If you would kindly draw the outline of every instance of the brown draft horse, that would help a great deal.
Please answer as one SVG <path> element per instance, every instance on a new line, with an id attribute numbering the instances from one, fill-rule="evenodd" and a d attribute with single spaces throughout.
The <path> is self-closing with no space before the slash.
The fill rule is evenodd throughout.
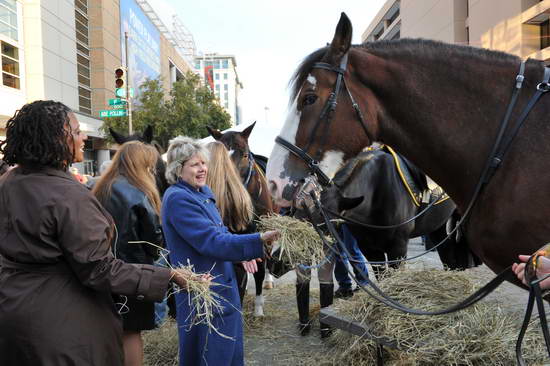
<path id="1" fill-rule="evenodd" d="M 255 122 L 241 132 L 230 131 L 225 133 L 207 126 L 208 131 L 214 139 L 223 143 L 229 151 L 232 160 L 240 174 L 242 181 L 251 197 L 254 207 L 254 213 L 255 217 L 259 217 L 263 215 L 272 214 L 275 210 L 272 199 L 269 192 L 264 171 L 260 166 L 261 162 L 261 157 L 253 154 L 249 148 L 248 139 L 255 125 Z M 264 299 L 262 294 L 263 282 L 266 276 L 266 262 L 264 258 L 262 263 L 258 263 L 258 272 L 254 273 L 256 295 L 254 313 L 255 316 L 263 316 L 263 307 Z M 273 282 L 271 275 L 267 274 L 270 282 Z"/>
<path id="2" fill-rule="evenodd" d="M 310 54 L 301 64 L 294 77 L 291 111 L 280 136 L 306 152 L 319 162 L 320 169 L 330 178 L 344 161 L 356 155 L 375 140 L 388 144 L 408 158 L 443 187 L 463 214 L 472 197 L 494 143 L 513 91 L 521 60 L 517 57 L 500 52 L 423 40 L 406 39 L 351 46 L 352 25 L 343 12 L 331 44 Z M 550 97 L 543 95 L 528 116 L 495 174 L 482 191 L 471 212 L 466 228 L 465 235 L 474 253 L 495 272 L 500 272 L 517 260 L 518 253 L 530 254 L 550 240 L 550 174 L 550 125 L 547 120 L 550 110 Z M 274 147 L 268 163 L 267 174 L 272 194 L 278 204 L 289 206 L 295 197 L 297 189 L 311 172 L 304 162 L 279 144 Z M 541 61 L 527 60 L 525 70 L 525 80 L 510 122 L 512 126 L 543 78 L 544 66 Z M 337 106 L 334 110 L 324 107 L 334 91 L 339 69 L 344 69 L 342 86 L 335 98 Z M 352 96 L 365 122 L 364 129 L 352 102 Z"/>

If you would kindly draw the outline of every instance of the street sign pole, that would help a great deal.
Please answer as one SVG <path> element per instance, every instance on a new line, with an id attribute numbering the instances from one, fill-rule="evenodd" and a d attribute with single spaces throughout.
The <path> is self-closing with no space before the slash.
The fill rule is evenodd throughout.
<path id="1" fill-rule="evenodd" d="M 130 73 L 128 53 L 128 32 L 125 32 L 125 48 L 126 80 L 126 98 L 128 105 L 127 104 L 128 110 L 128 123 L 129 135 L 133 134 L 132 117 L 132 98 L 130 94 Z"/>

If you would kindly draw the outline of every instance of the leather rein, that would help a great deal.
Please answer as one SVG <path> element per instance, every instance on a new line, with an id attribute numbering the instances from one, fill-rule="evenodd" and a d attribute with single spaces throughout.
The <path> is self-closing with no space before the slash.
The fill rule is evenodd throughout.
<path id="1" fill-rule="evenodd" d="M 344 76 L 347 68 L 348 52 L 342 58 L 339 67 L 320 62 L 313 64 L 312 68 L 324 69 L 338 73 L 335 86 L 323 108 L 318 120 L 311 133 L 309 141 L 303 149 L 279 136 L 274 141 L 299 158 L 306 164 L 311 176 L 315 177 L 324 188 L 331 184 L 331 179 L 319 168 L 319 161 L 331 121 L 337 105 L 337 99 L 343 87 L 347 92 L 359 122 L 369 140 L 372 141 L 365 121 L 359 107 L 346 84 Z M 536 90 L 518 117 L 514 126 L 508 132 L 508 125 L 517 102 L 523 84 L 526 61 L 522 61 L 516 79 L 511 98 L 497 135 L 471 199 L 461 219 L 456 227 L 460 226 L 469 216 L 473 207 L 482 191 L 494 175 L 524 122 L 532 109 L 541 96 L 550 90 L 550 68 L 545 66 L 543 80 L 536 86 Z M 411 309 L 392 299 L 369 280 L 369 284 L 379 296 L 375 295 L 358 282 L 359 286 L 370 296 L 392 308 L 411 314 L 424 315 L 437 315 L 450 313 L 469 307 L 493 291 L 503 282 L 515 278 L 514 272 L 508 267 L 487 284 L 463 301 L 447 309 L 433 312 L 428 312 Z M 523 339 L 536 301 L 542 330 L 548 353 L 550 358 L 550 338 L 540 285 L 541 279 L 529 280 L 529 300 L 521 330 L 516 345 L 516 358 L 518 365 L 522 366 L 526 364 L 521 351 Z M 329 246 L 338 255 L 347 250 L 317 196 L 313 192 L 311 195 L 316 207 L 322 215 L 327 227 L 337 243 L 338 251 Z M 323 120 L 327 121 L 315 159 L 307 153 Z M 314 225 L 323 242 L 328 244 L 322 232 Z M 533 254 L 527 265 L 531 265 L 538 258 Z M 312 217 L 308 207 L 303 205 L 304 210 Z M 355 278 L 353 273 L 348 269 L 349 274 Z M 347 252 L 348 258 L 353 257 Z"/>

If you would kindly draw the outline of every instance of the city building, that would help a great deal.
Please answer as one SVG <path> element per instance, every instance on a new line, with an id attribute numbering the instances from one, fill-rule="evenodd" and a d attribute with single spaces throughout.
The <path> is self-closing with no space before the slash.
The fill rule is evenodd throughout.
<path id="1" fill-rule="evenodd" d="M 216 53 L 210 53 L 195 57 L 195 70 L 203 79 L 206 85 L 210 87 L 218 99 L 220 104 L 231 116 L 231 122 L 233 126 L 238 125 L 242 123 L 242 115 L 241 108 L 239 104 L 239 94 L 243 87 L 241 82 L 238 77 L 237 70 L 237 65 L 235 56 L 231 55 L 220 55 Z"/>
<path id="2" fill-rule="evenodd" d="M 109 99 L 115 98 L 115 70 L 126 64 L 125 35 L 128 33 L 129 85 L 138 94 L 140 84 L 147 78 L 160 78 L 166 91 L 170 90 L 171 84 L 192 69 L 194 45 L 178 19 L 174 18 L 174 27 L 169 29 L 159 18 L 146 0 L 0 0 L 0 36 L 2 64 L 2 82 L 0 86 L 0 139 L 5 137 L 5 123 L 23 104 L 40 99 L 50 99 L 63 102 L 74 111 L 84 132 L 89 136 L 85 148 L 85 162 L 76 166 L 83 173 L 94 174 L 102 162 L 109 159 L 112 153 L 100 128 L 103 122 L 99 117 L 99 111 L 109 109 Z"/>
<path id="3" fill-rule="evenodd" d="M 361 36 L 364 42 L 405 37 L 410 38 L 423 38 L 458 44 L 463 44 L 507 52 L 525 59 L 529 57 L 546 61 L 550 61 L 550 0 L 434 0 L 428 1 L 406 0 L 388 0 Z"/>

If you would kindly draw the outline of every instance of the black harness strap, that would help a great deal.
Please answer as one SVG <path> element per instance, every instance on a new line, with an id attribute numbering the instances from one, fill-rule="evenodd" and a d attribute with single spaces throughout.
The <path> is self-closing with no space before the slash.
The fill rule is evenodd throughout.
<path id="1" fill-rule="evenodd" d="M 536 91 L 519 117 L 517 122 L 513 129 L 505 138 L 502 142 L 499 149 L 496 153 L 493 160 L 493 169 L 488 175 L 487 179 L 490 179 L 502 161 L 505 155 L 526 119 L 533 107 L 542 95 L 550 90 L 550 86 L 549 82 L 550 76 L 550 68 L 545 66 L 544 73 L 542 82 L 537 85 L 537 89 Z"/>

